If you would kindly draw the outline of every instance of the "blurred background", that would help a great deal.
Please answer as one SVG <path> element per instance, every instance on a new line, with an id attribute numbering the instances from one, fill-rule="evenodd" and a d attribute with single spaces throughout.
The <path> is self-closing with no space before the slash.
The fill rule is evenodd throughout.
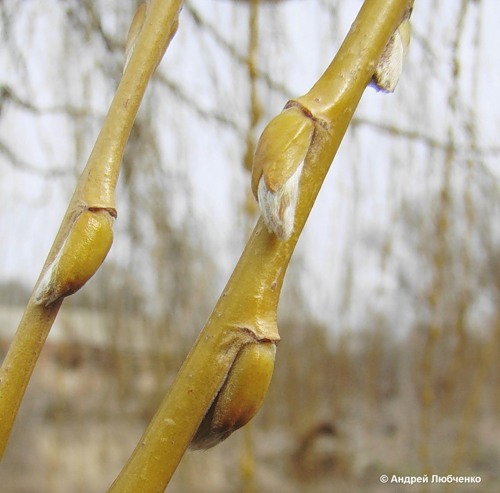
<path id="1" fill-rule="evenodd" d="M 167 491 L 201 493 L 301 492 L 466 491 L 496 492 L 500 490 L 500 178 L 498 131 L 500 127 L 498 28 L 500 6 L 493 0 L 416 1 L 412 18 L 413 36 L 403 75 L 393 96 L 367 89 L 309 219 L 287 273 L 279 311 L 280 341 L 275 372 L 264 407 L 253 422 L 213 450 L 186 454 Z M 2 491 L 14 493 L 105 492 L 131 453 L 227 281 L 258 215 L 248 179 L 254 146 L 265 124 L 293 97 L 306 93 L 334 56 L 362 3 L 357 0 L 188 0 L 181 14 L 179 29 L 147 91 L 126 151 L 117 192 L 118 216 L 113 247 L 100 271 L 80 292 L 65 301 L 32 378 L 0 470 Z M 121 76 L 128 25 L 139 2 L 128 0 L 1 0 L 0 9 L 0 352 L 5 354 Z M 481 477 L 481 485 L 382 485 L 379 476 L 455 475 Z"/>

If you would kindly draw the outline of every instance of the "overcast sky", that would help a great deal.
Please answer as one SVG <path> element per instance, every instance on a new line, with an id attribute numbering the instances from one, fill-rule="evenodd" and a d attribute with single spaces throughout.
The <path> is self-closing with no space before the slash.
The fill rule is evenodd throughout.
<path id="1" fill-rule="evenodd" d="M 454 140 L 464 151 L 456 156 L 453 185 L 458 197 L 469 178 L 478 178 L 473 192 L 480 212 L 482 183 L 486 178 L 499 198 L 498 132 L 500 127 L 500 101 L 494 89 L 500 86 L 498 24 L 500 8 L 496 1 L 469 2 L 458 49 L 460 68 L 454 108 L 449 108 L 452 79 L 451 49 L 457 26 L 459 0 L 435 2 L 416 0 L 413 18 L 414 35 L 402 80 L 393 95 L 385 95 L 368 88 L 355 116 L 365 122 L 348 133 L 304 231 L 292 269 L 298 269 L 312 311 L 319 319 L 336 323 L 350 263 L 357 300 L 350 308 L 352 326 L 376 305 L 383 313 L 394 314 L 404 327 L 415 322 L 410 300 L 399 296 L 401 276 L 418 277 L 419 264 L 413 262 L 414 251 L 400 215 L 404 204 L 423 208 L 440 186 L 445 153 L 425 146 L 425 137 L 445 144 L 452 128 Z M 158 83 L 150 89 L 144 103 L 164 132 L 161 151 L 168 165 L 168 176 L 182 176 L 187 186 L 170 190 L 174 223 L 194 220 L 197 239 L 214 252 L 219 268 L 215 291 L 221 290 L 242 250 L 249 229 L 242 223 L 241 202 L 249 187 L 249 178 L 241 165 L 242 139 L 238 132 L 247 128 L 248 86 L 245 70 L 223 43 L 232 46 L 237 54 L 245 55 L 248 10 L 242 2 L 194 0 L 189 3 L 205 19 L 205 26 L 198 25 L 188 9 L 181 13 L 180 28 L 158 71 L 178 86 L 202 110 L 219 112 L 235 123 L 237 130 L 206 120 L 173 95 L 165 95 L 158 106 L 152 98 L 162 90 Z M 33 112 L 11 103 L 1 107 L 0 141 L 13 155 L 0 151 L 0 194 L 1 280 L 18 279 L 30 286 L 34 283 L 58 227 L 79 172 L 83 167 L 93 141 L 75 142 L 75 129 L 61 113 L 33 117 Z M 54 108 L 67 102 L 76 107 L 88 106 L 95 117 L 86 123 L 96 130 L 110 102 L 115 81 L 108 76 L 114 67 L 94 68 L 109 62 L 98 38 L 90 34 L 85 44 L 68 26 L 64 10 L 74 8 L 75 2 L 36 0 L 29 2 L 6 0 L 0 5 L 2 38 L 8 37 L 12 42 L 0 44 L 0 84 L 15 88 L 19 95 L 39 108 Z M 289 0 L 261 10 L 259 64 L 287 94 L 259 83 L 260 97 L 266 109 L 261 127 L 284 106 L 288 95 L 298 96 L 306 92 L 327 66 L 358 11 L 361 1 L 349 0 L 333 13 L 334 0 Z M 118 43 L 123 43 L 128 13 L 114 14 L 114 2 L 96 2 L 104 30 Z M 125 235 L 120 234 L 120 215 L 128 213 L 119 196 L 115 243 L 107 261 L 126 265 L 131 246 Z M 418 133 L 423 139 L 397 138 L 368 122 Z M 385 265 L 381 253 L 388 236 L 394 237 L 392 261 Z M 498 202 L 490 211 L 492 224 L 500 219 Z M 465 163 L 473 161 L 472 175 Z M 472 144 L 479 149 L 475 154 L 470 150 Z"/>

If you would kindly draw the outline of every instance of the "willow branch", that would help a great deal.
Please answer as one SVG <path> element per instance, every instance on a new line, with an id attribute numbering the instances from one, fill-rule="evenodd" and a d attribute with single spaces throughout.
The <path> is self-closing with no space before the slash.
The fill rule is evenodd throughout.
<path id="1" fill-rule="evenodd" d="M 337 55 L 320 79 L 307 94 L 287 104 L 284 112 L 291 108 L 310 122 L 313 130 L 300 181 L 300 190 L 293 231 L 287 241 L 282 241 L 265 226 L 263 220 L 259 219 L 234 271 L 208 320 L 170 389 L 124 468 L 109 490 L 114 493 L 136 492 L 152 493 L 163 492 L 193 437 L 197 445 L 202 427 L 202 434 L 214 432 L 206 422 L 208 410 L 219 402 L 235 367 L 244 372 L 238 356 L 244 349 L 266 344 L 275 344 L 279 339 L 276 321 L 279 298 L 286 270 L 298 239 L 328 170 L 365 88 L 372 78 L 377 64 L 388 41 L 411 6 L 411 0 L 366 0 Z M 247 386 L 261 386 L 261 379 L 248 377 Z M 235 393 L 234 399 L 238 400 L 240 388 Z M 209 445 L 216 443 L 218 437 L 213 438 Z M 229 414 L 236 412 L 230 405 Z M 254 368 L 249 370 L 250 377 Z"/>
<path id="2" fill-rule="evenodd" d="M 12 427 L 34 367 L 64 298 L 79 289 L 95 272 L 104 260 L 111 246 L 113 221 L 116 216 L 115 199 L 115 189 L 123 153 L 141 101 L 150 78 L 175 32 L 177 17 L 182 4 L 181 0 L 153 0 L 148 7 L 148 16 L 141 30 L 94 147 L 81 176 L 55 239 L 29 301 L 11 345 L 0 370 L 0 456 L 3 455 Z"/>

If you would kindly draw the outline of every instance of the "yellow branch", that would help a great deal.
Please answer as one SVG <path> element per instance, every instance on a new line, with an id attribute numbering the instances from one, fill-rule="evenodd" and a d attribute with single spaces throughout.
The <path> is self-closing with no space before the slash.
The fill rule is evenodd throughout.
<path id="1" fill-rule="evenodd" d="M 224 387 L 231 376 L 233 365 L 238 367 L 240 379 L 244 368 L 237 366 L 245 362 L 237 357 L 246 348 L 253 345 L 276 343 L 279 339 L 276 322 L 279 297 L 286 270 L 295 246 L 328 170 L 365 88 L 371 79 L 384 48 L 411 6 L 412 0 L 366 0 L 344 43 L 331 64 L 309 93 L 289 103 L 284 111 L 293 110 L 297 117 L 311 120 L 313 129 L 304 162 L 293 230 L 286 241 L 282 241 L 259 220 L 236 267 L 213 312 L 178 374 L 168 393 L 124 468 L 109 490 L 114 493 L 136 492 L 151 493 L 163 492 L 210 406 L 226 397 Z M 262 379 L 247 379 L 247 385 L 263 386 Z M 300 145 L 304 142 L 301 132 L 302 125 L 297 125 Z M 228 405 L 227 413 L 238 412 Z M 267 137 L 265 130 L 261 141 Z M 265 363 L 268 372 L 269 368 L 267 359 Z M 279 123 L 270 127 L 279 128 Z"/>
<path id="2" fill-rule="evenodd" d="M 150 78 L 176 30 L 178 14 L 182 6 L 182 0 L 153 0 L 148 6 L 147 16 L 139 33 L 132 53 L 88 162 L 81 176 L 41 273 L 0 371 L 0 457 L 2 456 L 26 388 L 41 350 L 62 303 L 63 298 L 79 289 L 96 271 L 104 259 L 111 245 L 113 220 L 116 216 L 115 201 L 115 189 L 124 150 L 140 104 Z"/>

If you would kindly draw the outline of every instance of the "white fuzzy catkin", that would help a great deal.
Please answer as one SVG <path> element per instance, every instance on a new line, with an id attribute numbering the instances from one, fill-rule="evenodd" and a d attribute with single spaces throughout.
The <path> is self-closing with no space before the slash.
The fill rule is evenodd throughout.
<path id="1" fill-rule="evenodd" d="M 261 177 L 258 187 L 258 200 L 263 219 L 269 231 L 273 233 L 281 240 L 287 240 L 291 235 L 293 231 L 295 219 L 295 212 L 297 204 L 299 192 L 299 184 L 304 162 L 302 162 L 294 173 L 284 184 L 281 188 L 274 192 L 269 190 L 265 182 L 264 176 Z"/>
<path id="2" fill-rule="evenodd" d="M 57 285 L 57 270 L 66 245 L 67 239 L 66 238 L 54 259 L 48 267 L 36 289 L 34 296 L 34 303 L 38 305 L 48 306 L 60 297 L 62 293 Z"/>
<path id="3" fill-rule="evenodd" d="M 394 92 L 402 73 L 405 52 L 409 44 L 410 32 L 410 27 L 409 20 L 405 19 L 391 37 L 384 50 L 375 70 L 372 80 L 372 84 L 378 89 L 385 92 Z"/>

